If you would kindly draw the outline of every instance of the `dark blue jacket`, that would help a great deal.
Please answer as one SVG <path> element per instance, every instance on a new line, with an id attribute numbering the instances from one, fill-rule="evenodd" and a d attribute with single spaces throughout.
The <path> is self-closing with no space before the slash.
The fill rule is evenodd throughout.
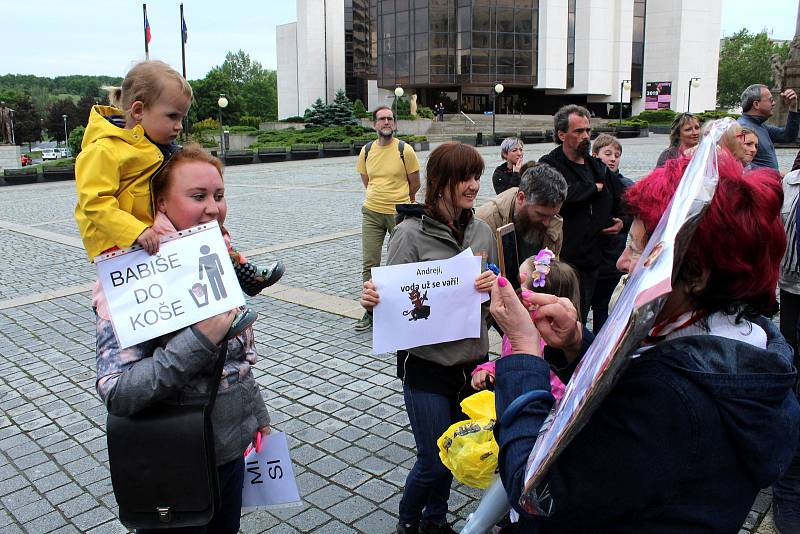
<path id="1" fill-rule="evenodd" d="M 760 488 L 770 486 L 788 465 L 797 446 L 800 411 L 793 389 L 795 378 L 791 348 L 769 320 L 756 321 L 768 334 L 768 350 L 717 336 L 690 336 L 662 342 L 633 360 L 586 425 L 553 464 L 540 488 L 540 504 L 551 512 L 548 518 L 523 517 L 525 532 L 659 533 L 738 532 Z M 511 503 L 518 509 L 527 458 L 553 401 L 548 398 L 529 403 L 512 421 L 503 421 L 496 430 L 500 451 L 500 473 Z M 549 366 L 544 359 L 516 354 L 497 360 L 495 393 L 498 416 L 517 396 L 534 389 L 549 390 Z M 585 330 L 585 345 L 591 341 L 591 335 Z"/>

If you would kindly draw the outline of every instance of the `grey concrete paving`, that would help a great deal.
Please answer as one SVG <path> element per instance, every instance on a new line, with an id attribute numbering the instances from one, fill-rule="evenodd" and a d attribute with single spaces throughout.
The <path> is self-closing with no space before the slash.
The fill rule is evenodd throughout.
<path id="1" fill-rule="evenodd" d="M 393 532 L 401 490 L 415 452 L 392 355 L 370 355 L 371 335 L 352 332 L 353 318 L 361 315 L 355 300 L 360 291 L 360 205 L 364 194 L 354 170 L 355 157 L 232 167 L 225 174 L 230 206 L 228 226 L 239 248 L 248 251 L 256 262 L 282 258 L 288 269 L 281 283 L 248 302 L 262 314 L 255 328 L 260 361 L 254 370 L 273 418 L 274 428 L 288 433 L 297 477 L 304 500 L 303 507 L 247 513 L 242 520 L 242 532 Z M 0 532 L 126 532 L 118 521 L 109 475 L 104 429 L 105 411 L 94 390 L 94 320 L 90 305 L 90 289 L 95 273 L 84 257 L 72 217 L 75 195 L 69 182 L 3 188 L 0 198 Z M 635 179 L 645 174 L 667 142 L 664 135 L 624 142 L 622 172 Z M 474 509 L 481 492 L 455 483 L 450 502 L 451 520 L 459 524 Z M 482 148 L 487 165 L 480 202 L 492 196 L 490 174 L 499 161 L 498 149 Z M 743 529 L 754 532 L 769 507 L 769 494 L 761 495 Z M 526 146 L 526 158 L 537 158 L 553 147 L 549 144 Z M 794 151 L 780 151 L 784 169 L 792 162 Z"/>

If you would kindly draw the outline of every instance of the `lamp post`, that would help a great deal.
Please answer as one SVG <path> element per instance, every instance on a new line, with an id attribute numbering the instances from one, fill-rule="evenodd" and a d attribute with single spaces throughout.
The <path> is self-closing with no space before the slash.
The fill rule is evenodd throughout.
<path id="1" fill-rule="evenodd" d="M 692 77 L 689 81 L 688 95 L 687 102 L 687 112 L 690 112 L 691 92 L 693 87 L 695 88 L 699 87 L 700 83 L 700 77 Z"/>
<path id="2" fill-rule="evenodd" d="M 624 91 L 631 89 L 631 80 L 622 80 L 620 87 L 620 103 L 619 118 L 620 126 L 623 119 L 623 99 Z"/>
<path id="3" fill-rule="evenodd" d="M 218 101 L 217 101 L 219 109 L 220 136 L 220 152 L 223 159 L 224 159 L 225 155 L 224 134 L 222 110 L 227 107 L 229 102 L 225 95 L 226 94 L 220 94 Z"/>
<path id="4" fill-rule="evenodd" d="M 398 116 L 398 101 L 404 94 L 404 90 L 401 86 L 397 86 L 394 91 L 395 99 L 394 98 L 395 131 L 396 134 L 399 129 L 399 124 L 397 114 Z"/>
<path id="5" fill-rule="evenodd" d="M 65 143 L 65 148 L 67 144 L 68 133 L 67 135 L 67 115 L 63 113 L 62 118 L 64 123 Z"/>
<path id="6" fill-rule="evenodd" d="M 492 142 L 496 143 L 495 133 L 495 129 L 496 119 L 495 120 L 496 112 L 496 101 L 499 94 L 503 92 L 504 88 L 503 84 L 499 81 L 494 84 L 493 90 L 493 107 L 492 120 Z"/>
<path id="7" fill-rule="evenodd" d="M 394 106 L 395 120 L 397 120 L 398 108 L 398 101 L 404 94 L 404 90 L 401 86 L 397 86 L 394 90 L 395 99 L 394 100 Z"/>

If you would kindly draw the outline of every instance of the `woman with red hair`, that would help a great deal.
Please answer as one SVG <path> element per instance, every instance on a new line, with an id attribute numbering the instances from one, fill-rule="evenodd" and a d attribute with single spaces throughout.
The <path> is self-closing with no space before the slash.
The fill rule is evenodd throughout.
<path id="1" fill-rule="evenodd" d="M 719 154 L 719 181 L 715 195 L 690 242 L 672 290 L 649 335 L 615 385 L 586 424 L 549 469 L 537 492 L 544 516 L 522 518 L 535 532 L 738 532 L 758 492 L 776 480 L 789 463 L 797 443 L 800 408 L 793 392 L 796 372 L 792 364 L 792 351 L 775 326 L 763 314 L 772 311 L 780 261 L 787 243 L 780 217 L 782 190 L 771 171 L 755 171 L 743 175 L 742 168 L 726 151 Z M 532 390 L 549 390 L 549 362 L 572 362 L 559 373 L 566 380 L 593 336 L 577 322 L 578 314 L 567 300 L 539 294 L 524 295 L 525 304 L 540 306 L 534 322 L 502 277 L 493 290 L 491 312 L 510 339 L 515 353 L 498 361 L 495 389 L 497 413 L 502 415 L 497 429 L 500 474 L 512 505 L 524 514 L 518 503 L 523 488 L 527 458 L 553 402 L 547 393 L 504 413 L 513 400 Z M 649 237 L 671 200 L 688 162 L 685 158 L 666 164 L 627 190 L 625 201 L 634 219 L 626 249 L 617 263 L 621 271 L 633 271 Z M 540 336 L 549 344 L 542 359 Z"/>

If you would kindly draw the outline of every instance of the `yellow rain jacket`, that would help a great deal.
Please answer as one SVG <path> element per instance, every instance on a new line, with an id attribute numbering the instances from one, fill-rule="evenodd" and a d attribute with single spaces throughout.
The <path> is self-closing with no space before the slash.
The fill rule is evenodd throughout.
<path id="1" fill-rule="evenodd" d="M 104 251 L 115 246 L 122 248 L 131 246 L 142 232 L 153 224 L 153 203 L 151 197 L 150 179 L 163 163 L 164 157 L 159 148 L 147 138 L 140 124 L 131 129 L 120 128 L 107 120 L 107 116 L 124 114 L 115 107 L 95 105 L 92 109 L 84 136 L 80 153 L 76 161 L 76 184 L 78 201 L 75 210 L 75 218 L 86 250 L 91 261 Z"/>

